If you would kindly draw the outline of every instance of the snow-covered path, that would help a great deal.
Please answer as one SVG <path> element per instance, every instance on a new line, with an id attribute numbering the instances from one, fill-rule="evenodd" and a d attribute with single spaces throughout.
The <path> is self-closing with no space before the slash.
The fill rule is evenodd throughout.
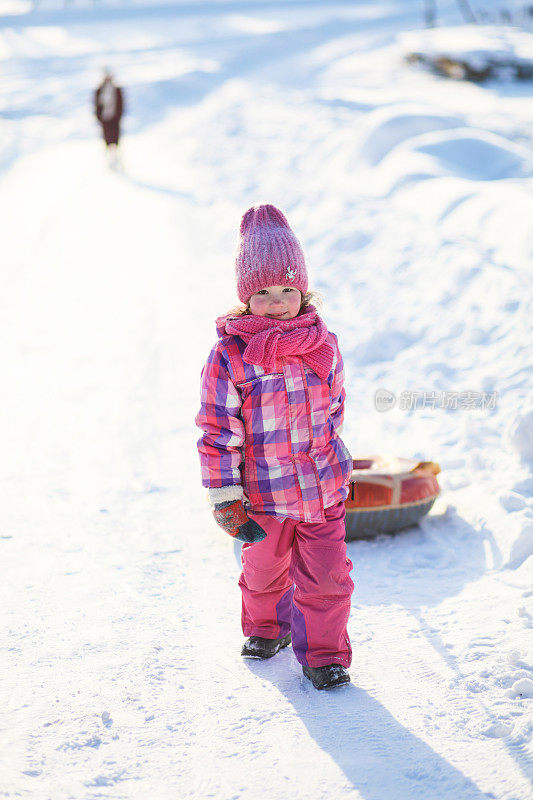
<path id="1" fill-rule="evenodd" d="M 533 521 L 528 405 L 531 388 L 531 172 L 529 128 L 533 103 L 526 91 L 449 84 L 399 66 L 395 34 L 418 23 L 411 3 L 259 4 L 214 2 L 139 9 L 139 14 L 106 8 L 0 19 L 0 54 L 9 60 L 2 91 L 19 112 L 0 117 L 0 212 L 3 254 L 0 484 L 3 488 L 0 546 L 3 567 L 0 797 L 66 798 L 345 798 L 372 800 L 527 800 L 531 791 L 531 580 Z M 338 332 L 346 355 L 349 395 L 346 439 L 354 452 L 385 451 L 438 459 L 443 467 L 444 499 L 421 527 L 392 538 L 349 545 L 356 585 L 350 628 L 354 648 L 353 685 L 325 696 L 311 689 L 289 649 L 265 664 L 240 660 L 239 549 L 214 526 L 200 485 L 193 424 L 201 365 L 214 339 L 214 317 L 233 302 L 231 258 L 239 216 L 250 203 L 266 199 L 285 207 L 308 252 L 312 282 L 325 296 L 324 315 Z M 91 125 L 87 93 L 102 59 L 116 67 L 130 94 L 123 174 L 108 171 Z M 377 389 L 499 392 L 496 408 L 476 411 L 430 408 L 377 414 L 372 399 Z"/>

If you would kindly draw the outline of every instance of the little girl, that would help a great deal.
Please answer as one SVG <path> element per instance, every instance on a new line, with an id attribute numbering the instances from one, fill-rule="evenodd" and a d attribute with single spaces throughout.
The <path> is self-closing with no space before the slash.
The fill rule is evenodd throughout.
<path id="1" fill-rule="evenodd" d="M 343 364 L 335 335 L 329 332 L 310 300 L 304 254 L 283 213 L 270 204 L 249 208 L 241 222 L 236 271 L 238 297 L 245 307 L 217 320 L 218 339 L 202 371 L 201 407 L 195 422 L 204 432 L 198 443 L 203 485 L 208 488 L 216 522 L 232 536 L 244 541 L 239 585 L 242 592 L 242 630 L 247 639 L 242 648 L 243 657 L 269 658 L 291 643 L 305 675 L 318 690 L 350 682 L 351 647 L 347 629 L 353 583 L 349 575 L 352 565 L 346 555 L 344 509 L 352 466 L 351 457 L 339 435 L 344 412 Z"/>

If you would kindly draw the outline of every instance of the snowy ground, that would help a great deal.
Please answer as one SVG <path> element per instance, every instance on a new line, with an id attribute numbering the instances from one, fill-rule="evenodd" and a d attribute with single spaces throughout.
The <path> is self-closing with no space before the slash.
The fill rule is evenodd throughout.
<path id="1" fill-rule="evenodd" d="M 532 84 L 456 84 L 404 65 L 398 35 L 420 26 L 420 3 L 213 0 L 162 3 L 41 3 L 41 10 L 28 14 L 29 3 L 9 0 L 0 19 L 1 398 L 0 437 L 2 603 L 0 797 L 27 798 L 177 798 L 339 800 L 525 800 L 531 796 L 533 664 L 533 442 L 531 257 L 533 253 Z M 213 318 L 233 304 L 232 256 L 240 214 L 258 200 L 284 207 L 308 254 L 311 284 L 324 295 L 324 316 L 338 334 L 346 358 L 348 398 L 345 437 L 354 454 L 377 452 L 436 459 L 442 466 L 443 497 L 423 526 L 393 537 L 348 545 L 356 582 L 350 628 L 354 651 L 351 686 L 323 695 L 304 679 L 290 649 L 266 663 L 244 663 L 240 657 L 239 549 L 214 526 L 200 485 L 194 424 L 200 368 L 215 337 Z M 111 66 L 126 89 L 128 107 L 122 174 L 108 170 L 91 114 L 90 97 L 104 64 Z M 458 391 L 499 393 L 495 407 L 472 409 L 439 407 Z M 377 412 L 373 393 L 382 387 L 399 399 L 390 412 Z M 402 392 L 435 392 L 411 410 L 401 407 Z M 445 23 L 461 23 L 452 2 L 439 4 Z"/>

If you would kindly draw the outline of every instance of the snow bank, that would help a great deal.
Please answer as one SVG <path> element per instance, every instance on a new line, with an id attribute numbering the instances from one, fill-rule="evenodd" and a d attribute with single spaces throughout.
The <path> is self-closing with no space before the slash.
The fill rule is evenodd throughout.
<path id="1" fill-rule="evenodd" d="M 416 54 L 431 63 L 435 64 L 444 59 L 451 61 L 458 65 L 464 65 L 475 74 L 484 75 L 513 76 L 512 68 L 529 72 L 529 78 L 533 72 L 533 33 L 523 30 L 502 25 L 497 26 L 469 24 L 471 25 L 438 28 L 430 28 L 423 31 L 413 31 L 403 35 L 398 39 L 406 54 Z M 458 73 L 456 77 L 465 77 Z"/>
<path id="2" fill-rule="evenodd" d="M 517 413 L 509 428 L 509 437 L 512 444 L 522 458 L 526 461 L 533 461 L 533 405 L 530 401 L 526 406 Z"/>

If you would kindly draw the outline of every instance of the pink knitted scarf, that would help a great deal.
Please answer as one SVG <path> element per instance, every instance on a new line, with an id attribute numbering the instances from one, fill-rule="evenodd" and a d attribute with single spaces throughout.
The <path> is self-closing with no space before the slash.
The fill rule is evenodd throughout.
<path id="1" fill-rule="evenodd" d="M 328 329 L 313 306 L 309 306 L 306 311 L 293 319 L 281 320 L 254 315 L 235 317 L 228 315 L 217 320 L 218 331 L 238 336 L 244 340 L 246 346 L 243 356 L 245 362 L 263 367 L 267 372 L 275 370 L 276 360 L 288 356 L 299 356 L 323 381 L 327 378 L 333 366 L 334 349 L 327 339 Z"/>

